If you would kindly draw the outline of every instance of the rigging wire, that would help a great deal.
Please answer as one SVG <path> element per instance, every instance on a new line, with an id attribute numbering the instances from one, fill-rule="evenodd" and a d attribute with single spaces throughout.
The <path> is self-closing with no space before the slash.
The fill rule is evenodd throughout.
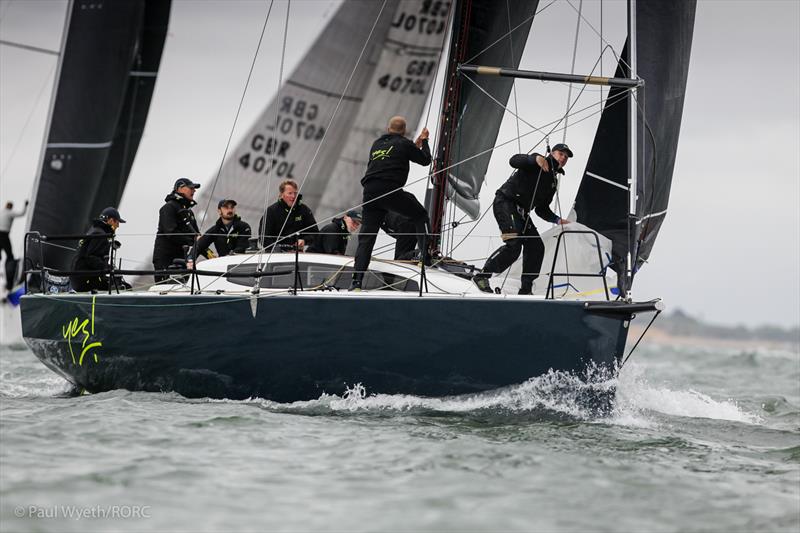
<path id="1" fill-rule="evenodd" d="M 514 54 L 513 38 L 510 32 L 511 26 L 510 7 L 509 0 L 506 0 L 507 19 L 509 30 L 509 45 L 511 57 L 511 64 L 516 65 Z M 518 105 L 516 85 L 516 77 L 512 82 L 512 87 L 514 99 L 514 105 L 517 134 L 519 137 L 520 133 L 520 128 L 518 110 Z M 518 152 L 522 153 L 521 143 L 521 139 L 518 138 Z"/>
<path id="2" fill-rule="evenodd" d="M 580 28 L 581 16 L 583 0 L 580 1 L 576 26 L 575 35 L 570 74 L 574 75 L 577 50 Z M 565 117 L 565 127 L 563 131 L 562 143 L 566 142 L 567 129 L 568 123 L 568 117 L 566 114 L 569 111 L 572 91 L 573 83 L 568 83 L 568 92 L 566 105 Z"/>
<path id="3" fill-rule="evenodd" d="M 584 16 L 579 13 L 579 16 L 586 25 L 589 26 L 596 35 L 598 35 L 602 42 L 611 48 L 612 52 L 617 60 L 622 62 L 624 66 L 626 66 L 630 71 L 630 65 L 622 59 L 610 43 L 603 37 L 602 32 L 598 32 L 598 31 Z M 565 0 L 566 2 L 573 10 L 578 11 L 575 7 L 570 0 Z"/>
<path id="4" fill-rule="evenodd" d="M 30 111 L 26 119 L 25 123 L 20 132 L 11 154 L 7 160 L 0 175 L 0 179 L 6 176 L 6 173 L 19 147 L 33 116 L 38 108 L 46 87 L 51 86 L 50 80 L 54 73 L 57 66 L 57 61 L 52 66 L 50 71 L 39 90 L 35 102 Z"/>
<path id="5" fill-rule="evenodd" d="M 305 182 L 310 174 L 312 168 L 330 130 L 330 127 L 336 117 L 357 69 L 385 8 L 387 0 L 384 0 L 380 10 L 376 18 L 352 70 L 344 88 L 321 139 L 315 151 L 305 175 L 299 184 L 297 192 L 299 196 Z M 278 233 L 279 237 L 280 236 L 297 202 L 295 202 L 291 207 Z M 275 249 L 273 245 L 267 258 L 268 263 Z M 259 255 L 259 266 L 261 257 Z M 263 244 L 259 248 L 263 248 Z"/>
<path id="6" fill-rule="evenodd" d="M 280 102 L 280 94 L 283 81 L 283 71 L 284 67 L 289 18 L 290 14 L 291 0 L 288 0 L 285 21 L 282 47 L 277 89 L 275 98 L 276 102 Z M 264 237 L 263 230 L 266 230 L 266 215 L 269 204 L 269 177 L 266 180 L 264 195 L 264 207 L 261 220 L 265 221 L 263 225 L 259 221 L 259 230 L 258 241 L 259 245 L 258 270 L 260 270 L 263 250 L 263 241 Z M 276 104 L 275 125 L 275 131 L 278 131 L 280 116 L 280 107 Z M 284 226 L 295 205 L 300 198 L 298 189 L 298 193 L 294 203 L 291 207 L 284 222 Z M 259 286 L 259 281 L 256 286 Z"/>
<path id="7" fill-rule="evenodd" d="M 511 33 L 523 26 L 528 22 L 554 4 L 558 0 L 553 0 L 544 7 L 538 10 L 533 14 L 526 18 L 507 33 L 501 36 L 482 50 L 467 60 L 462 63 L 466 64 L 471 63 L 478 57 L 502 41 Z"/>
<path id="8" fill-rule="evenodd" d="M 213 182 L 212 188 L 208 196 L 201 220 L 205 220 L 209 208 L 211 203 L 216 186 L 220 178 L 235 129 L 251 79 L 252 75 L 260 50 L 265 32 L 270 16 L 274 2 L 274 0 L 270 0 L 270 4 L 261 31 L 258 42 L 248 74 L 237 109 L 234 119 L 218 170 Z"/>

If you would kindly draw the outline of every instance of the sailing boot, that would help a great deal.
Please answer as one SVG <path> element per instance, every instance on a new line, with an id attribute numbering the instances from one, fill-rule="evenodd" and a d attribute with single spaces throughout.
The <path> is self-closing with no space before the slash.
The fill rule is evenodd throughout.
<path id="1" fill-rule="evenodd" d="M 354 273 L 352 281 L 349 290 L 351 292 L 361 292 L 362 288 L 363 273 Z"/>
<path id="2" fill-rule="evenodd" d="M 473 281 L 478 288 L 483 292 L 492 293 L 493 291 L 490 285 L 489 280 L 492 274 L 488 273 L 480 272 L 473 276 Z"/>
<path id="3" fill-rule="evenodd" d="M 527 276 L 523 276 L 521 282 L 521 286 L 517 294 L 520 295 L 532 295 L 533 280 L 528 278 Z"/>

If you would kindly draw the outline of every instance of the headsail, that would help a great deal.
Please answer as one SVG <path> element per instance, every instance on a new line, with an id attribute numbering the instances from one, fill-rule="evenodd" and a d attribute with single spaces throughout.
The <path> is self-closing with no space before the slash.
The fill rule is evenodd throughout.
<path id="1" fill-rule="evenodd" d="M 513 79 L 497 77 L 481 78 L 475 81 L 489 96 L 458 72 L 458 64 L 477 62 L 490 65 L 517 68 L 530 31 L 538 1 L 503 3 L 489 0 L 456 1 L 446 80 L 446 96 L 443 103 L 439 138 L 436 150 L 435 171 L 449 167 L 455 163 L 490 149 L 494 146 L 503 117 L 513 84 Z M 490 152 L 464 162 L 446 171 L 447 195 L 452 197 L 458 206 L 474 219 L 479 215 L 478 197 L 491 156 Z M 441 218 L 443 199 L 440 193 L 429 206 L 434 226 L 433 231 L 438 233 L 437 221 Z M 437 174 L 435 180 L 439 181 L 444 178 Z"/>
<path id="2" fill-rule="evenodd" d="M 615 261 L 620 263 L 630 249 L 638 267 L 648 258 L 658 232 L 666 214 L 681 121 L 691 47 L 694 18 L 696 4 L 694 0 L 678 2 L 636 2 L 636 17 L 637 75 L 645 81 L 645 87 L 639 91 L 639 130 L 637 134 L 639 177 L 637 195 L 636 220 L 628 222 L 628 96 L 620 89 L 611 89 L 575 202 L 576 219 L 613 240 Z M 615 76 L 628 77 L 627 42 Z M 640 124 L 644 112 L 644 127 Z"/>
<path id="3" fill-rule="evenodd" d="M 82 233 L 91 217 L 104 207 L 118 204 L 142 134 L 168 25 L 170 1 L 138 0 L 102 3 L 95 0 L 75 0 L 68 11 L 69 22 L 67 26 L 40 173 L 33 189 L 33 208 L 29 229 L 48 235 Z M 46 251 L 45 264 L 50 267 L 67 268 L 72 254 L 66 250 L 55 248 Z"/>

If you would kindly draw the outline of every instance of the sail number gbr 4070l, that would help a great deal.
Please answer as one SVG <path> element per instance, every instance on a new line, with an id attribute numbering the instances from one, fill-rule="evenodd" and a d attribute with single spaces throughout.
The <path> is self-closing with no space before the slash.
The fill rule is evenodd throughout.
<path id="1" fill-rule="evenodd" d="M 248 152 L 238 158 L 239 164 L 245 169 L 249 169 L 255 172 L 271 173 L 281 178 L 293 178 L 294 163 L 286 160 L 291 144 L 286 138 L 309 141 L 319 141 L 324 137 L 325 129 L 314 122 L 319 114 L 318 104 L 310 103 L 302 99 L 291 97 L 283 97 L 276 125 L 267 125 L 265 129 L 279 133 L 281 137 L 274 137 L 259 133 L 253 135 L 250 141 L 250 147 L 253 152 Z"/>

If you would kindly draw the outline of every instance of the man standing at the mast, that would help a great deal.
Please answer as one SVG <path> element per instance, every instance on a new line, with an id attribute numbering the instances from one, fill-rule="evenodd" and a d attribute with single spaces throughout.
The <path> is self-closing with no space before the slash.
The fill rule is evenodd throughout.
<path id="1" fill-rule="evenodd" d="M 408 178 L 410 161 L 425 166 L 431 164 L 431 155 L 428 140 L 429 133 L 427 128 L 423 128 L 418 138 L 413 142 L 406 138 L 406 121 L 404 117 L 396 116 L 390 119 L 387 132 L 375 141 L 370 150 L 368 166 L 365 175 L 361 181 L 364 188 L 363 197 L 363 220 L 355 260 L 355 270 L 350 290 L 360 290 L 364 274 L 368 268 L 378 231 L 387 214 L 391 212 L 409 218 L 414 224 L 420 255 L 423 260 L 426 254 L 424 238 L 428 232 L 429 220 L 427 211 L 412 193 L 403 190 Z"/>

